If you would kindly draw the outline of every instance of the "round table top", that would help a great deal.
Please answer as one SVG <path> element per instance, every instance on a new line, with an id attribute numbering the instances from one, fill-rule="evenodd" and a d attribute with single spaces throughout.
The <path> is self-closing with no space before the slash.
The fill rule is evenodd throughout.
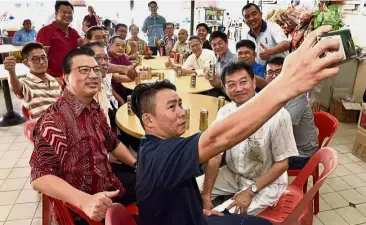
<path id="1" fill-rule="evenodd" d="M 164 77 L 174 84 L 176 85 L 178 94 L 179 93 L 199 93 L 207 91 L 214 88 L 212 86 L 206 78 L 202 76 L 197 76 L 196 79 L 196 86 L 197 87 L 193 88 L 190 86 L 191 82 L 191 76 L 187 75 L 185 76 L 177 77 L 176 72 L 175 70 L 171 69 L 165 69 L 161 70 L 153 70 L 152 73 L 160 72 L 164 72 Z M 122 85 L 128 89 L 133 90 L 136 86 L 135 81 L 130 82 L 122 83 Z M 153 76 L 151 80 L 141 80 L 141 83 L 148 82 L 152 82 L 157 81 L 159 77 L 157 76 Z"/>
<path id="2" fill-rule="evenodd" d="M 153 55 L 154 59 L 143 59 L 142 62 L 142 66 L 149 67 L 151 67 L 153 71 L 154 70 L 166 69 L 165 64 L 168 60 L 168 56 L 154 56 Z"/>
<path id="3" fill-rule="evenodd" d="M 26 76 L 29 72 L 29 68 L 22 63 L 17 63 L 15 69 L 16 74 L 18 77 L 22 77 Z M 8 74 L 9 74 L 7 70 L 6 71 L 3 64 L 0 64 L 0 80 L 8 79 Z"/>
<path id="4" fill-rule="evenodd" d="M 1 55 L 3 53 L 15 52 L 18 52 L 22 50 L 23 46 L 18 46 L 7 44 L 3 45 L 0 45 L 0 51 Z"/>
<path id="5" fill-rule="evenodd" d="M 190 108 L 190 122 L 189 129 L 181 136 L 187 137 L 200 132 L 199 128 L 200 114 L 200 109 L 204 108 L 208 110 L 208 125 L 210 125 L 216 118 L 218 107 L 218 98 L 213 97 L 204 95 L 184 93 L 179 93 L 180 98 L 182 99 L 182 103 L 184 108 Z M 116 114 L 116 122 L 119 128 L 128 134 L 137 138 L 141 138 L 145 133 L 136 115 L 128 115 L 127 104 L 123 104 L 118 110 Z"/>

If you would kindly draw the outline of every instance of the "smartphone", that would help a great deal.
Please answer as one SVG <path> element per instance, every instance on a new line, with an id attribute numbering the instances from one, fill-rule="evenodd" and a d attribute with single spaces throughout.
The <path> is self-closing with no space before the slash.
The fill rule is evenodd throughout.
<path id="1" fill-rule="evenodd" d="M 351 33 L 349 29 L 343 29 L 345 30 L 341 30 L 327 33 L 322 35 L 318 37 L 318 41 L 322 40 L 323 39 L 337 39 L 341 41 L 339 51 L 337 52 L 341 52 L 344 56 L 343 60 L 335 65 L 339 65 L 351 60 L 357 58 L 357 54 L 353 39 Z M 327 53 L 328 52 L 324 52 L 320 57 L 325 57 Z"/>

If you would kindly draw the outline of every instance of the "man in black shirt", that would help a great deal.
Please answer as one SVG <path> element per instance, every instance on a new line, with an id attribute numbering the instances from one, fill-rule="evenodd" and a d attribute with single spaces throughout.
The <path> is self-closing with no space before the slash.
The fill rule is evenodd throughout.
<path id="1" fill-rule="evenodd" d="M 194 178 L 200 174 L 199 165 L 241 142 L 246 139 L 252 134 L 285 105 L 287 101 L 309 90 L 322 80 L 338 73 L 339 67 L 329 67 L 340 61 L 344 55 L 337 53 L 328 54 L 320 59 L 319 55 L 326 51 L 339 49 L 339 40 L 333 40 L 321 41 L 314 45 L 318 36 L 331 30 L 331 26 L 323 26 L 309 35 L 297 51 L 288 56 L 283 66 L 281 74 L 262 91 L 225 118 L 212 124 L 206 131 L 184 138 L 179 137 L 185 132 L 185 124 L 186 120 L 181 100 L 176 92 L 175 86 L 168 81 L 141 84 L 136 87 L 131 98 L 132 109 L 140 121 L 146 133 L 141 142 L 138 158 L 137 179 L 136 190 L 141 222 L 142 225 L 175 225 L 252 224 L 269 224 L 269 222 L 255 217 L 240 215 L 225 215 L 221 213 L 203 210 L 201 196 L 196 182 Z"/>

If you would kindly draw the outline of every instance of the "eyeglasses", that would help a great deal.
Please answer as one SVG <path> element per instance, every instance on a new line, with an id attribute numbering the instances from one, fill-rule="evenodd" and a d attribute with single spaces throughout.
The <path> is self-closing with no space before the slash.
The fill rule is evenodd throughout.
<path id="1" fill-rule="evenodd" d="M 91 70 L 93 70 L 95 74 L 99 75 L 101 74 L 101 70 L 99 66 L 92 67 L 86 66 L 81 66 L 71 69 L 72 70 L 78 69 L 78 70 L 81 74 L 88 75 L 90 74 Z"/>
<path id="2" fill-rule="evenodd" d="M 282 71 L 282 69 L 277 69 L 279 70 L 270 70 L 266 72 L 266 76 L 269 76 L 273 78 L 277 77 Z"/>
<path id="3" fill-rule="evenodd" d="M 94 58 L 98 63 L 102 61 L 103 60 L 107 62 L 111 61 L 110 60 L 110 57 L 94 57 Z"/>
<path id="4" fill-rule="evenodd" d="M 39 64 L 41 60 L 41 58 L 43 62 L 47 62 L 48 60 L 47 56 L 45 55 L 43 55 L 39 57 L 37 56 L 30 58 L 32 59 L 28 59 L 26 60 L 31 60 L 33 63 L 38 64 Z"/>

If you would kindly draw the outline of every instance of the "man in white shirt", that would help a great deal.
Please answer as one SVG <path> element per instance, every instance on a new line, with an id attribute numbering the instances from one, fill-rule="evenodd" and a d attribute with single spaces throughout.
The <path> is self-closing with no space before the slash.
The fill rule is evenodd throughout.
<path id="1" fill-rule="evenodd" d="M 289 38 L 287 38 L 282 29 L 278 24 L 270 22 L 265 22 L 262 18 L 262 13 L 257 5 L 252 3 L 250 3 L 243 7 L 242 12 L 244 21 L 250 29 L 248 33 L 243 36 L 242 35 L 242 39 L 248 39 L 256 43 L 256 52 L 260 54 L 257 55 L 257 63 L 264 65 L 271 55 L 272 56 L 276 55 L 285 57 L 287 55 L 290 48 L 290 42 Z"/>
<path id="2" fill-rule="evenodd" d="M 221 195 L 236 195 L 232 198 L 213 210 L 224 211 L 226 207 L 231 213 L 238 212 L 242 214 L 256 215 L 268 207 L 275 205 L 286 189 L 288 183 L 287 170 L 289 157 L 298 155 L 295 141 L 292 129 L 291 118 L 288 112 L 283 108 L 270 119 L 252 135 L 247 139 L 226 151 L 226 158 L 227 166 L 219 168 L 222 158 L 222 154 L 215 157 L 209 160 L 205 175 L 197 178 L 198 185 L 202 193 L 202 197 L 204 209 L 213 209 L 211 199 Z M 217 116 L 216 121 L 222 120 L 256 95 L 255 94 L 255 83 L 254 74 L 250 66 L 244 62 L 229 63 L 222 72 L 221 79 L 226 93 L 232 101 L 220 109 Z"/>
<path id="3" fill-rule="evenodd" d="M 182 66 L 182 75 L 190 75 L 190 73 L 194 70 L 196 71 L 198 75 L 203 75 L 205 69 L 209 67 L 209 63 L 212 62 L 215 66 L 216 58 L 216 57 L 213 51 L 208 49 L 203 49 L 203 44 L 201 38 L 197 36 L 192 36 L 189 38 L 189 42 L 190 48 L 193 54 L 190 55 Z M 170 68 L 177 70 L 178 66 L 179 65 L 174 65 L 170 59 L 166 64 L 167 67 Z"/>

